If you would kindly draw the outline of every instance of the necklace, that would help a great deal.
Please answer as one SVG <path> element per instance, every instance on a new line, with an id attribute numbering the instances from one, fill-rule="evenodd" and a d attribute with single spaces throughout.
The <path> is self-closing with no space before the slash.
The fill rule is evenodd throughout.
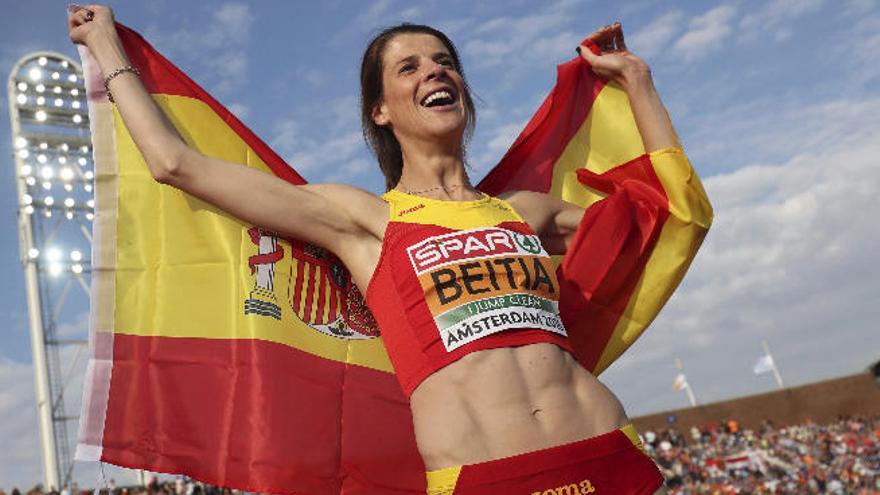
<path id="1" fill-rule="evenodd" d="M 462 188 L 468 188 L 472 187 L 470 183 L 465 183 L 463 184 L 458 184 L 450 186 L 444 186 L 442 185 L 422 190 L 415 191 L 407 189 L 403 189 L 402 191 L 407 194 L 412 195 L 423 195 L 423 194 L 435 191 L 442 190 L 447 193 L 449 193 L 455 190 Z"/>

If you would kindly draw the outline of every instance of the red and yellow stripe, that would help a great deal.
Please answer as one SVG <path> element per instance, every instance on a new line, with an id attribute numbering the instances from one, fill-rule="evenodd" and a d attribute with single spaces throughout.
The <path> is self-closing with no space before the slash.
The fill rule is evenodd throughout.
<path id="1" fill-rule="evenodd" d="M 309 325 L 327 325 L 355 310 L 350 277 L 332 273 L 335 257 L 303 242 L 280 240 L 272 253 L 257 254 L 262 232 L 187 194 L 155 182 L 114 106 L 103 97 L 101 85 L 89 84 L 98 180 L 94 288 L 95 331 L 105 350 L 93 356 L 78 455 L 126 467 L 185 474 L 210 483 L 261 492 L 288 493 L 377 493 L 390 488 L 397 493 L 424 493 L 424 468 L 416 448 L 410 412 L 379 337 L 362 332 L 349 339 L 316 330 Z M 230 113 L 132 31 L 120 25 L 119 34 L 148 91 L 191 146 L 208 155 L 261 170 L 299 185 L 305 181 Z M 258 263 L 272 263 L 272 290 L 259 293 L 263 303 L 278 308 L 278 317 L 244 311 L 244 302 L 253 296 Z"/>

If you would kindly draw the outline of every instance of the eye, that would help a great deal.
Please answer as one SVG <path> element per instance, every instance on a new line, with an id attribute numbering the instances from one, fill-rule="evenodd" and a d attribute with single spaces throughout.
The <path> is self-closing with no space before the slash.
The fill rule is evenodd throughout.
<path id="1" fill-rule="evenodd" d="M 446 67 L 454 70 L 456 68 L 454 63 L 452 59 L 450 58 L 441 58 L 436 62 Z"/>
<path id="2" fill-rule="evenodd" d="M 411 63 L 407 63 L 400 66 L 399 70 L 399 74 L 402 74 L 411 72 L 415 70 L 415 65 Z"/>

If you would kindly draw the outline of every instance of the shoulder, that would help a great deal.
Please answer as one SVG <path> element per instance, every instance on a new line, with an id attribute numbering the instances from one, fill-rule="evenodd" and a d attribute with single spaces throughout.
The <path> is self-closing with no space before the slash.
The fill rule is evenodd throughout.
<path id="1" fill-rule="evenodd" d="M 513 191 L 506 191 L 496 196 L 509 204 L 522 216 L 542 217 L 553 216 L 564 210 L 575 206 L 551 195 L 544 193 L 522 190 L 517 190 Z"/>
<path id="2" fill-rule="evenodd" d="M 387 221 L 389 210 L 388 204 L 380 197 L 373 193 L 361 188 L 344 184 L 329 183 L 325 184 L 306 184 L 301 187 L 308 191 L 323 197 L 327 202 L 327 207 L 343 212 L 355 223 L 373 234 L 382 232 Z"/>
<path id="3" fill-rule="evenodd" d="M 306 184 L 299 186 L 308 191 L 345 206 L 348 208 L 365 208 L 370 209 L 379 208 L 383 208 L 386 203 L 382 198 L 367 190 L 345 184 Z"/>
<path id="4" fill-rule="evenodd" d="M 549 194 L 531 191 L 518 190 L 516 191 L 507 191 L 497 196 L 508 203 L 530 226 L 535 232 L 542 236 L 551 235 L 556 235 L 569 232 L 576 228 L 583 213 L 584 209 L 577 205 L 569 203 Z"/>

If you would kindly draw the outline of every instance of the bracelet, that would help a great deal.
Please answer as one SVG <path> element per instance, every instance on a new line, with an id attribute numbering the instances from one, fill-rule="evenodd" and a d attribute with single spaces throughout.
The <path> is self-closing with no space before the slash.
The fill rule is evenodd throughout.
<path id="1" fill-rule="evenodd" d="M 140 71 L 136 68 L 131 65 L 126 65 L 128 66 L 121 67 L 114 70 L 108 75 L 104 78 L 104 85 L 108 99 L 112 103 L 116 102 L 115 101 L 109 88 L 110 81 L 121 74 L 126 72 L 130 72 L 136 75 L 136 76 L 140 76 Z"/>

